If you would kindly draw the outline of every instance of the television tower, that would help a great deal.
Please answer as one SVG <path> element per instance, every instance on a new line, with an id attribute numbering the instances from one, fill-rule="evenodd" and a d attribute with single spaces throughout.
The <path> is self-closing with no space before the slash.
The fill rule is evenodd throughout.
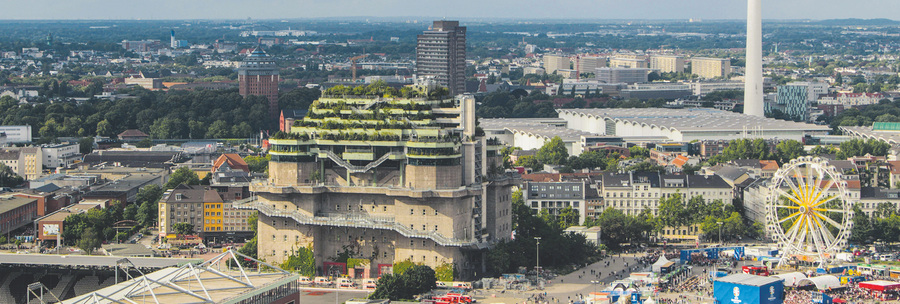
<path id="1" fill-rule="evenodd" d="M 748 0 L 747 27 L 746 57 L 745 70 L 744 114 L 762 117 L 764 116 L 764 106 L 762 68 L 762 46 L 761 23 L 761 0 Z"/>

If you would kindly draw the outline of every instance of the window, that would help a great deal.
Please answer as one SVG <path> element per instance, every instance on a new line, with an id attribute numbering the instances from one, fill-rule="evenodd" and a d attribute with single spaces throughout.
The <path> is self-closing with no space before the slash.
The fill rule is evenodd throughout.
<path id="1" fill-rule="evenodd" d="M 410 245 L 411 247 L 414 246 L 414 240 L 410 240 Z"/>
<path id="2" fill-rule="evenodd" d="M 426 225 L 423 224 L 422 226 L 422 230 L 425 231 L 426 229 Z"/>
<path id="3" fill-rule="evenodd" d="M 335 210 L 338 211 L 340 210 L 340 205 L 335 205 Z"/>
<path id="4" fill-rule="evenodd" d="M 413 215 L 414 213 L 414 209 L 410 209 L 410 215 Z"/>
<path id="5" fill-rule="evenodd" d="M 286 235 L 284 235 L 283 240 L 283 241 L 287 241 L 288 236 Z"/>
<path id="6" fill-rule="evenodd" d="M 425 216 L 426 214 L 426 209 L 423 209 L 422 215 Z"/>
<path id="7" fill-rule="evenodd" d="M 438 225 L 434 225 L 434 230 L 437 231 L 438 229 Z"/>
<path id="8" fill-rule="evenodd" d="M 387 210 L 387 206 L 383 206 L 383 211 L 386 212 Z"/>

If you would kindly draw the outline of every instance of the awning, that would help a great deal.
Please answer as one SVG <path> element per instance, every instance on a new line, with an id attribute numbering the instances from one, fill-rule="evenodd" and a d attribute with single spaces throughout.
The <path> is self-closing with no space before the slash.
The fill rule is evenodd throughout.
<path id="1" fill-rule="evenodd" d="M 807 278 L 806 275 L 800 272 L 794 272 L 790 273 L 780 274 L 773 276 L 780 278 L 784 280 L 784 287 L 798 287 L 800 281 Z"/>
<path id="2" fill-rule="evenodd" d="M 798 281 L 798 286 L 804 286 L 815 285 L 816 289 L 821 291 L 836 288 L 842 287 L 839 280 L 836 276 L 830 275 L 825 275 L 821 276 L 803 279 Z"/>
<path id="3" fill-rule="evenodd" d="M 859 285 L 860 288 L 864 288 L 872 290 L 881 291 L 900 290 L 900 283 L 896 282 L 887 281 L 881 280 L 872 281 L 860 282 Z"/>

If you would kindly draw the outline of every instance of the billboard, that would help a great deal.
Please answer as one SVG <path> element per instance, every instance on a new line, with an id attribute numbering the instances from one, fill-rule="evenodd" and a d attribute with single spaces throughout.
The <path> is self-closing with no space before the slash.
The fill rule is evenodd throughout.
<path id="1" fill-rule="evenodd" d="M 714 281 L 714 295 L 717 303 L 728 304 L 766 304 L 783 303 L 783 281 L 780 280 L 759 286 L 756 286 L 730 282 Z"/>
<path id="2" fill-rule="evenodd" d="M 42 235 L 45 236 L 55 236 L 59 235 L 59 224 L 43 224 L 42 227 Z"/>

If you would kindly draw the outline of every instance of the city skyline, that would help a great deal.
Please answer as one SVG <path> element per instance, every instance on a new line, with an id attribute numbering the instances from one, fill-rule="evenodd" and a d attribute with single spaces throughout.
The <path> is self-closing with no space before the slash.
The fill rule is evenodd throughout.
<path id="1" fill-rule="evenodd" d="M 0 19 L 7 20 L 105 20 L 138 19 L 157 20 L 176 19 L 247 19 L 364 18 L 409 18 L 421 22 L 436 18 L 468 20 L 473 19 L 576 19 L 580 20 L 627 19 L 744 19 L 746 15 L 746 1 L 691 0 L 675 2 L 648 0 L 607 0 L 596 2 L 580 0 L 563 0 L 555 4 L 558 8 L 575 7 L 579 9 L 540 9 L 544 2 L 502 0 L 487 2 L 464 0 L 451 2 L 390 0 L 386 1 L 372 1 L 342 0 L 326 2 L 310 1 L 266 0 L 247 6 L 245 1 L 224 0 L 220 1 L 201 0 L 188 2 L 169 0 L 163 0 L 150 7 L 134 10 L 142 4 L 136 1 L 81 0 L 61 2 L 47 0 L 17 1 L 5 3 L 6 9 L 0 12 Z M 762 14 L 764 19 L 796 19 L 893 18 L 892 12 L 900 10 L 900 2 L 883 0 L 864 1 L 866 5 L 834 0 L 800 0 L 777 2 L 769 0 L 763 2 Z M 436 11 L 443 12 L 441 16 L 430 14 Z"/>

